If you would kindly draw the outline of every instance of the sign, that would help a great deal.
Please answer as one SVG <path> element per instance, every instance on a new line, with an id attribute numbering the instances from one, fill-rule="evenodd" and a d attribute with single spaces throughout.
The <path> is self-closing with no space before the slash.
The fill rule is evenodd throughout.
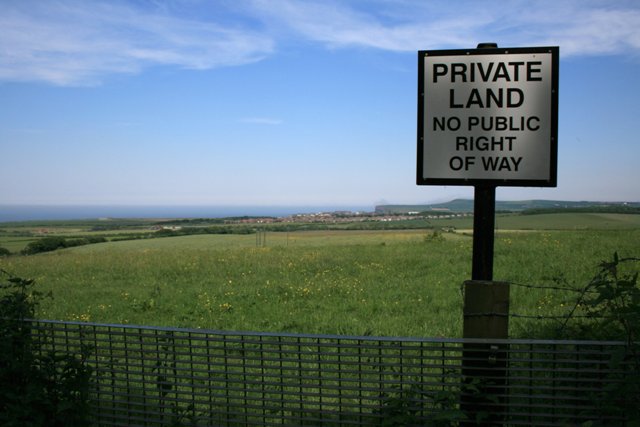
<path id="1" fill-rule="evenodd" d="M 419 51 L 417 185 L 486 185 L 556 187 L 557 178 L 557 131 L 559 47 L 535 47 L 531 48 L 503 48 L 456 50 Z"/>

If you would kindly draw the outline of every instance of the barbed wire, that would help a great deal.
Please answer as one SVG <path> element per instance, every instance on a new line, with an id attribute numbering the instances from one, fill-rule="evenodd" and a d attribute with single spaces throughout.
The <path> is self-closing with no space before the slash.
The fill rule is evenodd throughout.
<path id="1" fill-rule="evenodd" d="M 464 313 L 464 317 L 503 317 L 518 318 L 542 320 L 547 319 L 561 320 L 568 319 L 617 319 L 621 317 L 640 317 L 640 313 L 628 313 L 622 316 L 602 316 L 585 314 L 583 315 L 570 314 L 562 315 L 533 315 L 514 313 L 486 312 L 478 312 L 476 313 Z"/>
<path id="2" fill-rule="evenodd" d="M 519 287 L 539 289 L 545 289 L 563 291 L 569 291 L 581 293 L 596 293 L 598 292 L 593 290 L 582 288 L 576 288 L 564 286 L 542 285 L 536 285 L 513 282 L 508 281 L 507 283 L 511 286 L 515 286 Z"/>
<path id="3" fill-rule="evenodd" d="M 532 289 L 540 289 L 560 291 L 568 291 L 580 293 L 599 293 L 596 291 L 585 287 L 579 288 L 570 287 L 566 286 L 549 285 L 529 284 L 508 281 L 501 282 L 511 286 L 520 287 Z M 461 286 L 461 290 L 464 291 L 464 282 Z"/>
<path id="4" fill-rule="evenodd" d="M 623 262 L 639 262 L 640 258 L 634 257 L 618 258 L 616 252 L 613 263 L 603 261 L 600 265 L 600 271 L 589 283 L 582 287 L 561 286 L 561 284 L 551 285 L 529 284 L 510 281 L 501 282 L 511 287 L 520 287 L 530 289 L 538 289 L 567 292 L 574 292 L 580 294 L 575 301 L 567 304 L 568 312 L 560 315 L 548 314 L 528 314 L 504 312 L 480 312 L 464 313 L 464 318 L 479 317 L 489 317 L 544 320 L 556 320 L 561 322 L 564 328 L 570 320 L 585 319 L 593 321 L 602 320 L 610 320 L 628 322 L 637 322 L 640 318 L 640 312 L 636 311 L 605 315 L 589 309 L 592 298 L 589 294 L 602 294 L 601 290 L 597 289 L 600 285 L 609 284 L 609 274 L 613 273 L 616 285 L 618 283 L 617 272 L 617 266 Z M 634 286 L 638 276 L 636 272 L 633 280 Z M 465 288 L 464 283 L 461 288 L 463 295 Z M 560 282 L 563 278 L 558 278 L 556 282 Z"/>
<path id="5" fill-rule="evenodd" d="M 541 320 L 546 319 L 565 319 L 570 316 L 565 315 L 529 315 L 514 313 L 485 312 L 479 312 L 477 313 L 464 313 L 464 317 L 492 317 L 515 318 L 520 318 Z M 593 318 L 593 316 L 581 315 L 579 316 L 571 316 L 572 318 L 581 317 L 585 317 Z"/>
<path id="6" fill-rule="evenodd" d="M 511 286 L 521 287 L 525 288 L 534 289 L 540 289 L 562 291 L 567 291 L 581 293 L 583 294 L 588 293 L 599 293 L 597 290 L 591 289 L 588 287 L 594 283 L 591 282 L 585 286 L 579 288 L 567 286 L 553 285 L 549 285 L 531 284 L 521 283 L 507 280 L 503 282 Z M 640 258 L 636 257 L 627 257 L 623 258 L 619 258 L 616 263 L 617 264 L 625 262 L 639 262 Z M 610 263 L 603 261 L 599 266 L 605 270 Z"/>

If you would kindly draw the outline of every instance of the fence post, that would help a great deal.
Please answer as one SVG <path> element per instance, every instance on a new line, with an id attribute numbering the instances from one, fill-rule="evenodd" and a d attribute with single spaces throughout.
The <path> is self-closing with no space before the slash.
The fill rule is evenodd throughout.
<path id="1" fill-rule="evenodd" d="M 476 338 L 487 339 L 489 342 L 464 343 L 463 352 L 462 371 L 464 382 L 461 404 L 461 408 L 470 419 L 461 425 L 468 426 L 486 426 L 501 425 L 505 420 L 507 405 L 507 361 L 508 349 L 506 344 L 490 342 L 491 339 L 508 339 L 509 286 L 507 282 L 481 280 L 464 281 L 463 338 Z"/>
<path id="2" fill-rule="evenodd" d="M 464 338 L 487 338 L 508 339 L 509 290 L 509 282 L 490 281 L 484 280 L 469 280 L 464 282 L 463 335 Z"/>

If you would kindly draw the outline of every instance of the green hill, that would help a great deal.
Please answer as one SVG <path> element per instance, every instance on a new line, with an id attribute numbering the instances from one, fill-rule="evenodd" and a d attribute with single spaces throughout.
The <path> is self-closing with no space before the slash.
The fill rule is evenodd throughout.
<path id="1" fill-rule="evenodd" d="M 522 201 L 496 201 L 496 211 L 524 212 L 537 213 L 565 212 L 569 211 L 576 212 L 582 212 L 591 210 L 599 212 L 615 212 L 640 213 L 640 202 L 612 202 L 578 201 L 534 200 L 524 200 Z M 444 203 L 417 205 L 379 205 L 375 207 L 375 212 L 381 214 L 398 214 L 412 212 L 439 212 L 446 211 L 454 213 L 473 212 L 473 199 L 455 199 Z"/>

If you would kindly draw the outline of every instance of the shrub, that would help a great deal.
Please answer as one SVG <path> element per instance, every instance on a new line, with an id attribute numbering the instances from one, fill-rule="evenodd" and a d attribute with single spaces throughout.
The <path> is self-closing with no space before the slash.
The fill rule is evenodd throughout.
<path id="1" fill-rule="evenodd" d="M 61 237 L 45 237 L 38 240 L 31 242 L 23 249 L 22 253 L 28 255 L 35 254 L 43 252 L 53 251 L 57 249 L 66 247 L 66 240 Z"/>
<path id="2" fill-rule="evenodd" d="M 64 247 L 73 247 L 86 245 L 90 243 L 87 238 L 77 238 L 75 239 L 69 239 L 65 240 L 63 248 Z"/>
<path id="3" fill-rule="evenodd" d="M 574 303 L 561 331 L 564 335 L 592 339 L 613 339 L 626 341 L 626 347 L 621 347 L 609 363 L 612 372 L 609 376 L 611 380 L 615 380 L 614 386 L 607 387 L 591 396 L 601 414 L 626 418 L 628 425 L 640 425 L 640 343 L 638 339 L 640 332 L 640 287 L 638 281 L 639 273 L 637 268 L 640 263 L 640 258 L 621 258 L 615 252 L 612 260 L 601 262 L 599 271 L 581 291 L 579 296 Z"/>
<path id="4" fill-rule="evenodd" d="M 85 240 L 89 243 L 87 244 L 92 244 L 103 243 L 107 242 L 107 239 L 105 237 L 99 236 L 89 236 L 91 237 L 86 237 Z"/>
<path id="5" fill-rule="evenodd" d="M 85 362 L 89 352 L 87 348 L 82 349 L 80 359 L 66 354 L 61 355 L 42 348 L 40 343 L 33 340 L 29 319 L 34 317 L 37 304 L 44 295 L 31 289 L 35 281 L 14 277 L 0 269 L 0 274 L 5 279 L 0 286 L 0 426 L 82 426 L 89 425 L 89 405 L 88 400 L 91 371 Z"/>
<path id="6" fill-rule="evenodd" d="M 640 258 L 621 258 L 615 252 L 611 261 L 602 261 L 599 266 L 599 270 L 587 285 L 581 289 L 579 297 L 570 305 L 571 309 L 561 329 L 561 335 L 573 337 L 577 334 L 581 337 L 588 339 L 604 339 L 625 340 L 630 345 L 638 341 L 640 330 L 640 290 L 637 267 L 640 263 Z"/>
<path id="7" fill-rule="evenodd" d="M 64 248 L 80 246 L 97 243 L 102 243 L 107 242 L 107 239 L 101 236 L 82 237 L 71 239 L 67 239 L 60 237 L 50 236 L 52 237 L 47 237 L 31 242 L 23 249 L 22 254 L 26 255 L 30 255 L 45 252 L 53 251 Z"/>

